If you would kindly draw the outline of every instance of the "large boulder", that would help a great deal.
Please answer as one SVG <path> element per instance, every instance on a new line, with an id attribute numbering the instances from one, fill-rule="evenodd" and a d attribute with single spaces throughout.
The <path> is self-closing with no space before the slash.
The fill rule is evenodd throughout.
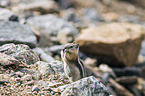
<path id="1" fill-rule="evenodd" d="M 107 57 L 109 62 L 110 62 L 111 65 L 119 67 L 128 66 L 133 66 L 135 63 L 137 59 L 137 57 L 141 47 L 141 43 L 144 37 L 145 31 L 143 27 L 139 25 L 135 24 L 127 23 L 110 23 L 112 24 L 99 25 L 101 26 L 86 29 L 82 30 L 81 34 L 78 36 L 77 41 L 80 45 L 80 50 L 85 52 L 88 53 L 95 54 L 99 56 Z M 104 63 L 108 63 L 109 65 L 108 61 Z"/>
<path id="2" fill-rule="evenodd" d="M 7 22 L 0 22 L 0 45 L 2 45 L 8 43 L 24 44 L 26 44 L 30 46 L 31 47 L 35 47 L 36 41 L 37 43 L 36 38 L 32 31 L 28 26 L 15 22 L 9 22 L 5 21 Z"/>
<path id="3" fill-rule="evenodd" d="M 87 77 L 79 80 L 70 84 L 69 84 L 62 86 L 59 87 L 62 92 L 61 96 L 109 96 L 109 94 L 106 87 L 99 81 L 94 77 L 92 76 L 88 77 Z"/>
<path id="4" fill-rule="evenodd" d="M 0 46 L 0 53 L 3 53 L 12 57 L 13 57 L 19 61 L 19 62 L 24 63 L 28 65 L 34 64 L 36 62 L 40 60 L 37 54 L 32 51 L 28 46 L 23 44 L 18 44 L 16 45 L 12 43 L 10 44 L 6 44 L 2 46 Z M 13 61 L 11 60 L 15 61 L 14 60 L 7 56 L 7 58 L 10 58 L 9 62 L 10 60 Z M 5 54 L 4 56 L 6 57 Z"/>

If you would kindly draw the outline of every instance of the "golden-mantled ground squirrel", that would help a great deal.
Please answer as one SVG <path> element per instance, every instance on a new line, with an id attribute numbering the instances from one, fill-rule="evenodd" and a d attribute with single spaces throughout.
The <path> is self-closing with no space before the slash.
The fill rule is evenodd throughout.
<path id="1" fill-rule="evenodd" d="M 73 82 L 82 78 L 85 77 L 85 71 L 84 66 L 82 62 L 79 57 L 79 44 L 69 43 L 68 44 L 67 43 L 61 52 L 61 57 L 64 63 L 64 70 L 66 74 L 70 81 L 71 82 Z"/>

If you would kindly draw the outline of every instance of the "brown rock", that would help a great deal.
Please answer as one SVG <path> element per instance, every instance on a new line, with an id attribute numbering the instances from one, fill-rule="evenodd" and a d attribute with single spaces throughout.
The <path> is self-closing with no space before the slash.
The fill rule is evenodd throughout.
<path id="1" fill-rule="evenodd" d="M 97 27 L 90 28 L 82 30 L 81 34 L 78 37 L 76 42 L 80 44 L 80 50 L 85 52 L 88 53 L 99 55 L 109 58 L 109 59 L 113 65 L 114 66 L 130 66 L 134 65 L 134 64 L 137 59 L 137 57 L 141 47 L 141 43 L 144 37 L 145 31 L 143 27 L 139 25 L 135 24 L 127 23 L 111 23 L 109 24 L 101 25 Z"/>

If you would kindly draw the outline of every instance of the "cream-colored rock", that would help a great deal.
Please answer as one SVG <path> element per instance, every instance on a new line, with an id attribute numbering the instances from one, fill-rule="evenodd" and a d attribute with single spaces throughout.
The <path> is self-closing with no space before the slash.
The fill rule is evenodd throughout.
<path id="1" fill-rule="evenodd" d="M 133 66 L 137 59 L 137 57 L 141 47 L 141 43 L 144 37 L 145 31 L 143 27 L 139 25 L 135 24 L 127 23 L 112 23 L 108 24 L 102 25 L 95 27 L 82 30 L 81 34 L 78 36 L 77 41 L 80 45 L 80 50 L 85 52 L 99 55 L 109 58 L 109 59 L 113 65 L 114 66 Z"/>
<path id="2" fill-rule="evenodd" d="M 22 10 L 27 11 L 37 11 L 43 14 L 49 13 L 58 12 L 59 8 L 58 9 L 58 4 L 55 2 L 50 0 L 46 1 L 42 1 L 40 0 L 40 1 L 27 4 L 19 4 L 18 6 L 14 7 L 13 6 L 13 11 L 20 11 L 20 10 L 24 11 Z"/>

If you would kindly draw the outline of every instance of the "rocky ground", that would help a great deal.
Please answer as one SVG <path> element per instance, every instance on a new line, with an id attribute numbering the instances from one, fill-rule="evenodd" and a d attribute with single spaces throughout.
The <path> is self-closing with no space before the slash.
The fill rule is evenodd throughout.
<path id="1" fill-rule="evenodd" d="M 145 0 L 0 0 L 0 96 L 27 96 L 31 95 L 46 96 L 109 96 L 145 96 L 145 43 L 144 39 L 145 33 L 145 13 Z M 81 79 L 75 82 L 71 83 L 65 73 L 63 63 L 61 60 L 60 52 L 66 43 L 74 42 L 79 43 L 80 49 L 80 57 L 83 61 L 87 72 L 87 77 Z"/>

